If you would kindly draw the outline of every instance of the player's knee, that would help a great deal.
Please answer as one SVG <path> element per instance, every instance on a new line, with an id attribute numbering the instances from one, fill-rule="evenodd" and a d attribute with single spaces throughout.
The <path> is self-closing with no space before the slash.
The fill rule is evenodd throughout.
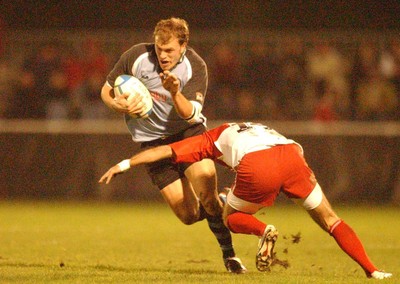
<path id="1" fill-rule="evenodd" d="M 191 225 L 197 222 L 198 218 L 191 216 L 190 216 L 184 215 L 186 216 L 179 217 L 179 218 L 183 224 L 187 225 Z"/>
<path id="2" fill-rule="evenodd" d="M 200 170 L 196 172 L 196 174 L 198 178 L 201 177 L 201 178 L 209 180 L 210 179 L 215 179 L 216 177 L 216 173 L 214 169 L 207 167 L 205 167 Z"/>
<path id="3" fill-rule="evenodd" d="M 222 213 L 222 207 L 220 203 L 216 200 L 214 196 L 208 196 L 208 197 L 200 201 L 204 209 L 209 215 L 214 216 L 221 215 Z"/>
<path id="4" fill-rule="evenodd" d="M 194 166 L 193 170 L 194 169 L 195 170 L 194 173 L 198 179 L 198 177 L 211 178 L 215 178 L 216 176 L 216 169 L 213 161 L 208 159 L 205 159 L 191 166 Z"/>
<path id="5" fill-rule="evenodd" d="M 181 211 L 175 212 L 176 215 L 181 222 L 186 225 L 190 225 L 195 223 L 197 222 L 199 218 L 198 216 L 199 212 L 194 210 L 184 210 L 186 211 Z"/>

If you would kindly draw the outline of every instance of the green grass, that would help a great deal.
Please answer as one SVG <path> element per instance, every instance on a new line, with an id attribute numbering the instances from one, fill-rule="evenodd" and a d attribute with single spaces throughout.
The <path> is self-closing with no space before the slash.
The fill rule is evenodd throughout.
<path id="1" fill-rule="evenodd" d="M 229 275 L 224 269 L 219 249 L 205 222 L 201 222 L 190 226 L 182 225 L 165 204 L 121 204 L 17 202 L 0 202 L 0 283 L 268 283 L 363 283 L 367 281 L 361 268 L 340 250 L 332 238 L 317 227 L 303 210 L 294 205 L 278 204 L 261 212 L 257 215 L 267 223 L 273 223 L 279 230 L 280 236 L 276 245 L 276 252 L 279 259 L 289 261 L 290 267 L 286 269 L 278 265 L 272 267 L 272 271 L 268 273 L 261 273 L 256 270 L 254 263 L 257 240 L 255 236 L 233 235 L 236 250 L 249 270 L 246 275 Z M 370 257 L 378 267 L 394 273 L 394 277 L 383 283 L 399 283 L 400 225 L 400 208 L 366 207 L 341 207 L 336 209 L 340 216 L 355 229 L 365 246 Z M 294 244 L 292 236 L 300 232 L 301 238 L 299 244 Z"/>

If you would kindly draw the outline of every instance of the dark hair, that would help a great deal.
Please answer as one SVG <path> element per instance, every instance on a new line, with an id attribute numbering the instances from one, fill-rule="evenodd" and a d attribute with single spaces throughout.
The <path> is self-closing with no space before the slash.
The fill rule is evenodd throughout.
<path id="1" fill-rule="evenodd" d="M 166 43 L 170 40 L 173 35 L 178 39 L 180 45 L 185 44 L 183 43 L 188 43 L 189 39 L 189 27 L 186 21 L 182 19 L 173 17 L 172 18 L 161 20 L 157 23 L 153 34 L 154 40 L 158 41 L 162 43 Z"/>

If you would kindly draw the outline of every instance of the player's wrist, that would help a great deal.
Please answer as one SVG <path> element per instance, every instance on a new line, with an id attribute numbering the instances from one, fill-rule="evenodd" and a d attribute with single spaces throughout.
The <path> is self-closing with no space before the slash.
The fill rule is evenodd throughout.
<path id="1" fill-rule="evenodd" d="M 172 97 L 174 97 L 180 94 L 180 93 L 179 89 L 175 90 L 169 90 L 170 93 Z"/>
<path id="2" fill-rule="evenodd" d="M 121 171 L 124 172 L 130 169 L 131 165 L 130 167 L 130 159 L 126 159 L 117 164 L 120 168 Z"/>

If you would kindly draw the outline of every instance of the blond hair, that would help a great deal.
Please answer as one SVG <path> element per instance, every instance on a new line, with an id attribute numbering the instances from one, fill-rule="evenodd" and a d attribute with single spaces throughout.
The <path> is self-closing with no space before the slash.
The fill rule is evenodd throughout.
<path id="1" fill-rule="evenodd" d="M 176 37 L 178 40 L 180 45 L 185 44 L 183 43 L 188 43 L 189 39 L 189 27 L 186 21 L 180 18 L 172 17 L 168 19 L 160 20 L 157 24 L 154 30 L 153 36 L 155 41 L 159 42 L 162 44 L 168 43 L 172 37 Z"/>

